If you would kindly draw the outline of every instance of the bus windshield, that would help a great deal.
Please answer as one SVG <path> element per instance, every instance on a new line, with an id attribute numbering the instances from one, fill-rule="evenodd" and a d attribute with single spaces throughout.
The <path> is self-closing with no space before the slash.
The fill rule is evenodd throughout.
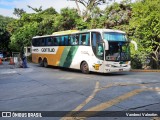
<path id="1" fill-rule="evenodd" d="M 106 51 L 106 58 L 105 56 L 106 60 L 107 61 L 129 61 L 130 59 L 130 52 L 129 43 L 127 42 L 109 42 L 109 50 Z"/>
<path id="2" fill-rule="evenodd" d="M 104 32 L 103 34 L 103 38 L 108 41 L 128 41 L 126 35 L 121 33 L 113 32 Z"/>

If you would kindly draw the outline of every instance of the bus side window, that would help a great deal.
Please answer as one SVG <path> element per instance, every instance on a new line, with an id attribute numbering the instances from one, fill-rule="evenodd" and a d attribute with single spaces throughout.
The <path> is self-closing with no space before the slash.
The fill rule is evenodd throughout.
<path id="1" fill-rule="evenodd" d="M 58 46 L 58 41 L 57 37 L 54 37 L 54 46 Z"/>
<path id="2" fill-rule="evenodd" d="M 37 41 L 36 43 L 37 40 L 36 39 L 32 39 L 32 44 L 33 46 L 37 46 Z"/>
<path id="3" fill-rule="evenodd" d="M 45 46 L 45 38 L 41 38 L 41 46 Z"/>
<path id="4" fill-rule="evenodd" d="M 76 34 L 76 37 L 77 45 L 79 45 L 79 34 Z"/>
<path id="5" fill-rule="evenodd" d="M 89 36 L 91 35 L 88 33 L 84 33 L 86 34 L 80 34 L 80 45 L 87 45 L 88 47 L 90 38 Z"/>
<path id="6" fill-rule="evenodd" d="M 68 45 L 71 46 L 72 44 L 72 37 L 70 35 L 68 38 Z"/>
<path id="7" fill-rule="evenodd" d="M 56 37 L 57 39 L 58 46 L 61 46 L 61 36 Z"/>
<path id="8" fill-rule="evenodd" d="M 90 34 L 88 32 L 86 35 L 86 44 L 87 46 L 90 45 Z"/>
<path id="9" fill-rule="evenodd" d="M 78 36 L 74 35 L 72 35 L 71 38 L 72 45 L 78 45 L 78 38 L 77 40 Z"/>
<path id="10" fill-rule="evenodd" d="M 75 40 L 74 42 L 75 36 L 74 35 L 70 35 L 70 45 L 75 45 Z"/>
<path id="11" fill-rule="evenodd" d="M 92 32 L 91 35 L 91 37 L 92 49 L 95 55 L 96 57 L 97 55 L 97 53 L 96 50 L 97 52 L 96 47 L 97 43 L 100 42 L 101 38 L 101 36 L 99 32 Z"/>
<path id="12" fill-rule="evenodd" d="M 65 44 L 65 40 L 64 42 L 65 38 L 64 36 L 61 36 L 61 46 L 64 46 Z"/>
<path id="13" fill-rule="evenodd" d="M 68 36 L 64 36 L 64 41 L 66 46 L 70 45 L 69 44 Z"/>
<path id="14" fill-rule="evenodd" d="M 51 46 L 52 42 L 51 44 L 51 38 L 49 36 L 47 39 L 46 37 L 47 46 Z"/>
<path id="15" fill-rule="evenodd" d="M 37 41 L 37 46 L 42 46 L 42 38 L 38 38 Z"/>
<path id="16" fill-rule="evenodd" d="M 91 35 L 92 46 L 94 46 L 95 47 L 98 41 L 99 43 L 101 41 L 101 37 L 100 33 L 96 32 L 92 32 Z"/>
<path id="17" fill-rule="evenodd" d="M 51 46 L 54 46 L 54 37 L 51 37 Z"/>

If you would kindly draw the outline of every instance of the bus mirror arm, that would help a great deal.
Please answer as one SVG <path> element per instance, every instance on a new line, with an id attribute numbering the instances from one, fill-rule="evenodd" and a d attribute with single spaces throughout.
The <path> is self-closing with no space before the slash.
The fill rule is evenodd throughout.
<path id="1" fill-rule="evenodd" d="M 107 41 L 104 40 L 104 42 L 105 50 L 109 50 L 109 46 Z"/>
<path id="2" fill-rule="evenodd" d="M 137 44 L 135 41 L 131 40 L 131 43 L 134 44 L 135 48 L 136 51 L 138 49 Z"/>

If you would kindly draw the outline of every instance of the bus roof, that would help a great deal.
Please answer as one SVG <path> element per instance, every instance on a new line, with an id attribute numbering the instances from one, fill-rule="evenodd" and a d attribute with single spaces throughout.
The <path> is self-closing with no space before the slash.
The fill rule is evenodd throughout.
<path id="1" fill-rule="evenodd" d="M 101 32 L 101 33 L 104 32 L 116 32 L 125 34 L 125 32 L 120 30 L 108 29 L 89 29 L 91 30 L 87 30 L 85 31 L 92 32 L 92 31 Z"/>
<path id="2" fill-rule="evenodd" d="M 67 30 L 65 31 L 61 31 L 52 33 L 52 35 L 57 35 L 70 34 L 79 32 L 79 30 Z"/>
<path id="3" fill-rule="evenodd" d="M 125 32 L 120 30 L 108 29 L 87 29 L 83 30 L 69 30 L 63 31 L 55 32 L 50 35 L 36 36 L 32 38 L 39 38 L 43 37 L 41 38 L 45 37 L 49 37 L 57 35 L 57 36 L 60 35 L 72 34 L 77 33 L 91 32 L 101 32 L 99 33 L 106 32 L 115 32 L 125 34 Z"/>

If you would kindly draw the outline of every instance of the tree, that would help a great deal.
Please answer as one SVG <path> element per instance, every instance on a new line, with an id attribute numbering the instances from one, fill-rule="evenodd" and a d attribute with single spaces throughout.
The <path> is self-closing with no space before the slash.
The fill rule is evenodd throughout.
<path id="1" fill-rule="evenodd" d="M 68 30 L 72 29 L 76 29 L 77 25 L 76 27 L 77 23 L 77 20 L 81 18 L 80 17 L 77 13 L 77 10 L 75 9 L 63 8 L 62 10 L 61 8 L 60 14 L 55 17 L 54 25 L 55 31 Z"/>
<path id="2" fill-rule="evenodd" d="M 77 6 L 77 8 L 79 12 L 80 13 L 81 13 L 80 9 L 78 5 L 78 3 L 82 4 L 83 5 L 85 9 L 82 14 L 82 16 L 84 20 L 85 21 L 86 21 L 92 16 L 92 12 L 94 8 L 95 8 L 99 5 L 101 5 L 107 2 L 104 1 L 106 0 L 69 0 L 71 1 L 75 1 Z"/>
<path id="3" fill-rule="evenodd" d="M 17 51 L 20 51 L 22 46 L 30 46 L 31 44 L 31 40 L 33 36 L 36 36 L 38 29 L 38 24 L 37 22 L 33 22 L 29 24 L 26 24 L 22 27 L 18 29 L 19 30 L 15 32 L 11 37 L 11 42 L 10 47 L 13 47 L 11 48 Z"/>
<path id="4" fill-rule="evenodd" d="M 41 6 L 38 8 L 34 8 L 29 5 L 28 4 L 28 8 L 30 8 L 34 11 L 37 12 L 37 13 L 42 11 L 42 6 Z"/>
<path id="5" fill-rule="evenodd" d="M 27 12 L 22 9 L 16 8 L 14 8 L 14 10 L 13 14 L 17 16 L 17 17 L 21 17 L 22 15 L 23 14 Z"/>
<path id="6" fill-rule="evenodd" d="M 48 8 L 48 9 L 35 13 L 30 14 L 28 13 L 24 13 L 20 18 L 15 20 L 8 24 L 7 29 L 10 33 L 12 35 L 11 38 L 10 47 L 15 50 L 20 52 L 21 46 L 30 46 L 31 44 L 32 37 L 37 35 L 41 35 L 52 34 L 54 31 L 55 30 L 53 26 L 54 21 L 57 14 L 57 13 L 54 8 Z"/>
<path id="7" fill-rule="evenodd" d="M 124 4 L 124 2 L 122 3 L 115 3 L 105 9 L 105 13 L 104 13 L 106 17 L 106 23 L 105 21 L 106 27 L 107 28 L 112 28 L 116 26 L 124 25 L 128 25 L 129 23 L 130 18 L 131 20 L 131 14 L 132 12 L 130 4 Z"/>
<path id="8" fill-rule="evenodd" d="M 143 61 L 145 61 L 148 59 L 153 60 L 156 65 L 155 67 L 154 67 L 153 63 L 151 67 L 158 68 L 160 67 L 159 63 L 160 63 L 159 55 L 160 51 L 160 15 L 159 10 L 160 12 L 160 1 L 158 0 L 151 0 L 153 1 L 147 0 L 142 0 L 138 2 L 137 2 L 132 6 L 133 10 L 132 18 L 130 22 L 130 29 L 132 29 L 134 38 L 138 43 L 140 47 L 139 46 L 139 51 L 146 54 L 146 57 L 143 58 Z"/>
<path id="9" fill-rule="evenodd" d="M 8 23 L 9 23 L 14 20 L 13 18 L 5 17 L 0 15 L 0 49 L 8 49 L 8 45 L 10 41 L 10 33 L 8 32 L 6 27 Z"/>

